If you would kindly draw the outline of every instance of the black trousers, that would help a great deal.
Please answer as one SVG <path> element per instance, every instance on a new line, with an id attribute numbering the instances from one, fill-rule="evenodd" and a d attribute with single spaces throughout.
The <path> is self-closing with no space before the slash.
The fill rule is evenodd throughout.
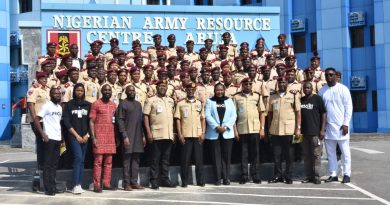
<path id="1" fill-rule="evenodd" d="M 272 135 L 271 140 L 273 146 L 274 168 L 274 177 L 283 177 L 282 164 L 282 160 L 285 159 L 286 163 L 286 169 L 284 175 L 285 178 L 291 179 L 292 168 L 294 155 L 293 156 L 292 140 L 293 136 L 292 135 L 280 136 L 276 135 Z"/>
<path id="2" fill-rule="evenodd" d="M 224 139 L 223 137 L 220 137 L 216 140 L 209 140 L 210 143 L 213 167 L 216 181 L 220 181 L 222 177 L 225 181 L 226 180 L 230 178 L 230 176 L 231 154 L 232 150 L 233 139 Z"/>
<path id="3" fill-rule="evenodd" d="M 56 181 L 55 183 L 57 165 L 58 165 L 59 156 L 61 141 L 58 141 L 49 139 L 49 141 L 45 143 L 44 142 L 45 154 L 45 159 L 43 169 L 43 181 L 45 189 L 45 191 L 50 192 L 54 192 L 56 188 Z"/>
<path id="4" fill-rule="evenodd" d="M 151 183 L 157 183 L 160 175 L 160 180 L 165 181 L 169 180 L 169 174 L 170 156 L 172 145 L 172 141 L 170 140 L 154 140 L 151 145 L 151 152 L 152 152 L 151 156 L 152 158 L 150 168 L 150 179 Z M 160 170 L 161 167 L 161 172 Z"/>
<path id="5" fill-rule="evenodd" d="M 248 160 L 251 165 L 250 168 L 250 176 L 254 179 L 260 179 L 259 172 L 258 174 L 259 166 L 259 135 L 258 133 L 254 133 L 252 134 L 244 134 L 240 135 L 241 153 L 241 170 L 242 178 L 248 179 Z"/>
<path id="6" fill-rule="evenodd" d="M 198 184 L 202 184 L 204 183 L 203 174 L 203 144 L 200 144 L 198 138 L 185 138 L 185 144 L 182 145 L 181 154 L 181 179 L 183 184 L 188 184 L 189 166 L 191 163 L 191 156 L 193 156 L 195 161 L 195 165 L 196 179 Z"/>
<path id="7" fill-rule="evenodd" d="M 34 122 L 31 122 L 31 127 L 34 134 L 36 138 L 36 149 L 37 159 L 38 169 L 42 170 L 44 165 L 44 142 L 43 142 L 41 134 L 39 133 L 34 124 Z M 40 122 L 42 128 L 43 128 L 43 124 L 44 123 Z"/>
<path id="8" fill-rule="evenodd" d="M 123 158 L 122 156 L 123 162 L 123 187 L 125 188 L 130 185 L 136 185 L 138 180 L 139 166 L 140 161 L 140 157 L 141 153 L 123 153 Z"/>

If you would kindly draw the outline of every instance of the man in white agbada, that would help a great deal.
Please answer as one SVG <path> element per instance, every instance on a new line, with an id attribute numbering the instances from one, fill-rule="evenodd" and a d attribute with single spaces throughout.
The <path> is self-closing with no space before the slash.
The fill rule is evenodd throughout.
<path id="1" fill-rule="evenodd" d="M 350 137 L 349 132 L 349 124 L 352 116 L 353 108 L 351 96 L 349 89 L 344 85 L 336 82 L 336 70 L 333 68 L 327 68 L 325 72 L 325 78 L 327 82 L 327 85 L 323 86 L 319 92 L 318 95 L 322 97 L 327 111 L 327 119 L 325 137 L 325 142 L 328 159 L 329 172 L 330 176 L 325 182 L 329 182 L 338 181 L 337 172 L 338 166 L 336 152 L 336 146 L 339 145 L 342 153 L 343 178 L 342 183 L 349 183 L 351 174 L 351 158 L 349 142 Z"/>

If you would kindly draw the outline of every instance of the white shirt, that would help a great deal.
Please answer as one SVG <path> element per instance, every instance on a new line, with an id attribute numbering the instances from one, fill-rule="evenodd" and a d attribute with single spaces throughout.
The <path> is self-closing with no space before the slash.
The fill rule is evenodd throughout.
<path id="1" fill-rule="evenodd" d="M 327 84 L 322 87 L 319 92 L 318 95 L 322 97 L 327 111 L 327 119 L 326 128 L 325 139 L 338 140 L 344 140 L 349 139 L 349 133 L 343 137 L 341 127 L 343 125 L 349 126 L 350 121 L 352 116 L 353 108 L 351 96 L 349 89 L 344 85 L 337 82 L 335 86 L 329 87 Z"/>
<path id="2" fill-rule="evenodd" d="M 44 131 L 48 136 L 48 138 L 52 140 L 61 141 L 61 127 L 60 123 L 62 115 L 62 108 L 59 104 L 55 104 L 51 101 L 46 102 L 38 114 L 39 118 L 40 116 L 43 120 L 43 127 Z"/>

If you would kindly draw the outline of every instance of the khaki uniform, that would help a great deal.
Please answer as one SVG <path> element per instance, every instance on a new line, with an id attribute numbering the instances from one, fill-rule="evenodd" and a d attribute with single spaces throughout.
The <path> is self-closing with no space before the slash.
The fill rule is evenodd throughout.
<path id="1" fill-rule="evenodd" d="M 85 90 L 85 100 L 91 103 L 95 102 L 98 98 L 99 100 L 99 91 L 100 85 L 91 78 L 89 77 L 87 78 L 85 78 L 80 82 L 84 84 Z"/>
<path id="2" fill-rule="evenodd" d="M 197 87 L 195 92 L 195 96 L 205 105 L 206 100 L 214 96 L 214 86 L 210 84 L 206 85 L 202 84 L 204 83 L 199 83 Z"/>
<path id="3" fill-rule="evenodd" d="M 177 103 L 183 100 L 187 97 L 187 95 L 186 91 L 182 88 L 180 87 L 179 89 L 175 89 L 173 97 L 176 103 Z"/>
<path id="4" fill-rule="evenodd" d="M 300 82 L 304 80 L 304 75 L 302 70 L 300 69 L 296 69 L 296 79 L 299 83 Z"/>
<path id="5" fill-rule="evenodd" d="M 51 87 L 55 86 L 53 87 L 58 87 L 60 83 L 59 79 L 54 75 L 56 74 L 51 74 L 47 79 L 47 87 L 51 88 Z"/>
<path id="6" fill-rule="evenodd" d="M 237 91 L 238 93 L 239 87 L 232 84 L 230 84 L 227 88 L 226 86 L 225 95 L 227 97 L 228 97 L 232 98 L 235 93 L 236 95 Z"/>
<path id="7" fill-rule="evenodd" d="M 265 65 L 266 61 L 266 57 L 264 55 L 253 59 L 252 58 L 252 63 L 258 67 L 260 67 L 264 65 Z"/>
<path id="8" fill-rule="evenodd" d="M 50 100 L 50 88 L 46 86 L 45 88 L 41 88 L 43 87 L 39 84 L 35 84 L 28 90 L 27 97 L 27 102 L 30 103 L 34 103 L 34 106 L 36 114 L 40 113 L 39 112 L 42 108 L 44 104 Z M 31 115 L 28 115 L 27 117 L 27 121 L 29 122 L 33 122 Z"/>
<path id="9" fill-rule="evenodd" d="M 197 60 L 199 60 L 199 54 L 196 52 L 192 52 L 194 53 L 186 53 L 184 56 L 184 60 L 187 60 L 192 63 Z"/>
<path id="10" fill-rule="evenodd" d="M 92 53 L 88 53 L 85 55 L 84 62 L 82 70 L 87 70 L 87 65 L 86 60 L 90 55 L 91 57 Z M 106 58 L 104 54 L 103 53 L 99 53 L 96 57 L 95 55 L 96 58 L 100 58 L 104 59 L 104 65 L 106 66 L 107 64 Z M 80 71 L 80 76 L 81 74 L 81 69 Z M 106 69 L 106 67 L 104 68 Z"/>
<path id="11" fill-rule="evenodd" d="M 227 61 L 230 68 L 232 69 L 232 68 L 234 61 L 232 60 L 224 59 L 222 60 L 218 58 L 216 59 L 215 59 L 214 63 L 215 67 L 220 67 L 222 70 L 221 66 L 222 62 L 226 62 Z"/>
<path id="12" fill-rule="evenodd" d="M 279 135 L 281 136 L 286 135 L 293 135 L 295 130 L 295 112 L 300 110 L 300 100 L 299 95 L 294 95 L 286 91 L 285 94 L 282 98 L 278 92 L 271 95 L 268 104 L 269 111 L 273 113 L 272 121 L 270 128 L 270 135 Z"/>
<path id="13" fill-rule="evenodd" d="M 171 97 L 173 97 L 174 91 L 175 89 L 173 85 L 169 84 L 167 86 L 166 96 Z M 152 90 L 152 92 L 155 96 L 157 93 L 157 86 L 154 84 L 150 85 L 150 86 Z"/>
<path id="14" fill-rule="evenodd" d="M 108 51 L 104 54 L 105 58 L 105 62 L 107 62 L 107 63 L 111 61 L 114 57 L 114 56 L 111 51 Z M 106 64 L 105 67 L 106 69 Z"/>
<path id="15" fill-rule="evenodd" d="M 143 113 L 149 116 L 150 127 L 154 140 L 159 140 L 168 139 L 173 140 L 174 138 L 173 125 L 174 103 L 173 99 L 169 97 L 162 97 L 154 96 L 147 99 L 144 108 Z"/>
<path id="16" fill-rule="evenodd" d="M 216 59 L 217 57 L 216 53 L 215 52 L 212 52 L 208 53 L 207 57 L 206 61 L 207 60 L 211 61 Z"/>
<path id="17" fill-rule="evenodd" d="M 321 81 L 321 82 L 323 86 L 326 82 L 325 75 L 325 71 L 324 71 L 319 67 L 315 69 L 314 78 L 319 79 L 317 80 Z"/>
<path id="18" fill-rule="evenodd" d="M 228 46 L 228 53 L 227 55 L 229 59 L 233 59 L 239 55 L 239 52 L 236 44 L 232 45 L 228 45 L 227 48 Z M 217 46 L 217 50 L 219 53 L 219 46 Z M 221 44 L 219 45 L 223 45 L 225 44 Z"/>
<path id="19" fill-rule="evenodd" d="M 240 84 L 243 79 L 247 77 L 247 74 L 246 73 L 242 71 L 243 72 L 238 72 L 233 75 L 233 84 L 238 85 Z"/>
<path id="20" fill-rule="evenodd" d="M 286 91 L 288 92 L 292 90 L 298 91 L 297 94 L 298 96 L 299 94 L 299 100 L 301 96 L 300 93 L 301 89 L 302 91 L 302 84 L 296 81 L 292 82 L 294 83 L 290 83 L 287 85 L 287 89 Z"/>
<path id="21" fill-rule="evenodd" d="M 65 88 L 65 92 L 63 97 L 62 102 L 65 103 L 71 100 L 72 98 L 73 100 L 73 89 L 75 88 L 73 88 L 75 84 L 72 82 L 71 81 L 67 82 L 64 86 Z"/>
<path id="22" fill-rule="evenodd" d="M 177 54 L 176 47 L 170 48 L 168 47 L 166 51 L 167 59 L 172 56 L 177 56 Z"/>
<path id="23" fill-rule="evenodd" d="M 201 119 L 205 118 L 204 110 L 201 101 L 195 99 L 193 100 L 183 99 L 176 105 L 176 109 L 175 111 L 174 118 L 179 119 L 181 122 L 181 128 L 182 128 L 181 132 L 185 138 L 189 138 L 198 137 L 202 134 L 202 130 Z"/>
<path id="24" fill-rule="evenodd" d="M 202 60 L 196 60 L 198 61 L 194 61 L 192 65 L 192 66 L 197 68 L 198 72 L 199 75 L 202 67 L 203 60 L 202 62 Z M 207 60 L 204 62 L 208 62 L 211 63 L 213 69 L 215 67 L 214 60 Z"/>
<path id="25" fill-rule="evenodd" d="M 274 67 L 271 68 L 270 78 L 274 79 L 272 78 L 277 77 L 278 77 L 278 75 L 276 71 L 276 68 Z"/>
<path id="26" fill-rule="evenodd" d="M 134 60 L 134 58 L 132 57 L 130 58 L 128 58 L 125 63 L 125 65 L 132 64 L 130 65 L 135 65 Z M 143 65 L 145 65 L 149 64 L 149 60 L 148 57 L 142 56 L 143 61 Z M 141 69 L 142 71 L 142 68 Z"/>
<path id="27" fill-rule="evenodd" d="M 147 51 L 142 50 L 141 52 L 141 56 L 144 58 L 149 59 L 149 55 L 148 55 Z M 133 58 L 135 56 L 133 52 L 131 51 L 129 51 L 126 56 L 128 58 Z"/>
<path id="28" fill-rule="evenodd" d="M 238 132 L 241 134 L 245 134 L 258 133 L 260 130 L 260 122 L 259 113 L 265 111 L 265 106 L 261 94 L 256 92 L 253 92 L 247 95 L 242 92 L 238 92 L 233 96 L 233 100 L 235 104 L 237 111 L 237 119 L 236 123 Z"/>
<path id="29" fill-rule="evenodd" d="M 275 56 L 279 56 L 280 54 L 280 52 L 279 45 L 274 45 L 272 48 L 272 49 L 271 53 L 275 55 Z M 288 54 L 286 55 L 294 55 L 294 49 L 292 45 L 286 44 L 288 47 Z"/>

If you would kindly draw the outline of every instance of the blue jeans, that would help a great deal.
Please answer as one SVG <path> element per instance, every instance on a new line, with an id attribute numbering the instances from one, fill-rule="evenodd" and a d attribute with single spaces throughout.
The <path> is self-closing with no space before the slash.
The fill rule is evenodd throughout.
<path id="1" fill-rule="evenodd" d="M 80 185 L 82 181 L 84 172 L 84 161 L 87 149 L 88 143 L 88 142 L 84 144 L 80 144 L 76 139 L 76 138 L 71 135 L 69 135 L 71 147 L 73 152 L 73 179 L 74 185 Z"/>

